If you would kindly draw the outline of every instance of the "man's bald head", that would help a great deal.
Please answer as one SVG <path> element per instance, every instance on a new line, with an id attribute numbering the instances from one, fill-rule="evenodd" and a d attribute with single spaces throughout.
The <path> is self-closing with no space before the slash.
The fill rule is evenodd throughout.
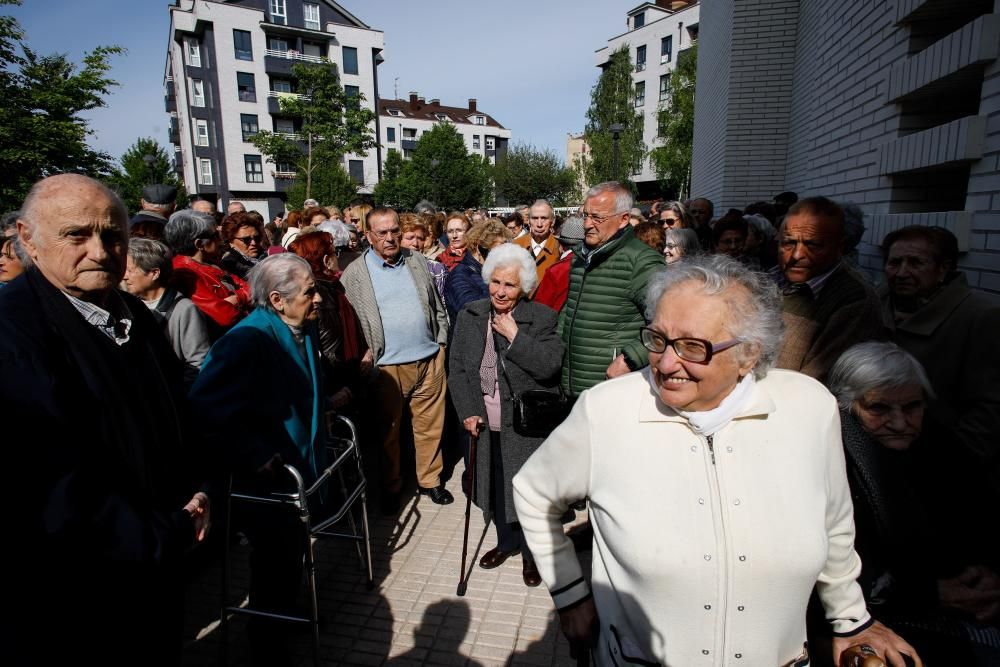
<path id="1" fill-rule="evenodd" d="M 213 214 L 216 212 L 216 207 L 211 201 L 203 199 L 193 201 L 191 205 L 192 210 L 199 212 Z"/>
<path id="2" fill-rule="evenodd" d="M 124 273 L 127 223 L 128 218 L 125 206 L 116 194 L 95 179 L 75 174 L 63 174 L 44 179 L 34 185 L 23 203 L 18 221 L 19 242 L 30 261 L 55 287 L 81 299 L 99 302 L 117 285 Z"/>

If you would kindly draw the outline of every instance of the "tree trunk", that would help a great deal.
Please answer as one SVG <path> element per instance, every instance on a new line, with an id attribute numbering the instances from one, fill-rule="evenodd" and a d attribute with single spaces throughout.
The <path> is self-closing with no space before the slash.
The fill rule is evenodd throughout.
<path id="1" fill-rule="evenodd" d="M 313 168 L 312 165 L 312 134 L 310 131 L 308 134 L 307 161 L 307 177 L 305 197 L 307 199 L 311 198 L 311 181 Z"/>

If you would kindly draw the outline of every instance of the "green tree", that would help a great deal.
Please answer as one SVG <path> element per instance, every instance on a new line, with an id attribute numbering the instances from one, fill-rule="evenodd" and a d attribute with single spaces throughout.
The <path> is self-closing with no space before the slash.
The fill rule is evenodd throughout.
<path id="1" fill-rule="evenodd" d="M 139 138 L 123 154 L 117 167 L 113 168 L 106 184 L 117 192 L 131 212 L 139 211 L 143 188 L 150 184 L 159 183 L 176 186 L 178 190 L 176 201 L 178 209 L 188 204 L 188 195 L 176 175 L 167 152 L 154 138 Z"/>
<path id="2" fill-rule="evenodd" d="M 545 199 L 558 206 L 565 205 L 578 198 L 577 174 L 574 168 L 564 166 L 556 155 L 550 150 L 538 150 L 533 145 L 518 143 L 511 147 L 504 158 L 498 162 L 494 170 L 494 178 L 498 195 L 504 196 L 509 203 L 531 203 L 538 199 Z"/>
<path id="3" fill-rule="evenodd" d="M 402 209 L 411 209 L 420 199 L 427 199 L 433 202 L 441 209 L 461 209 L 484 206 L 491 203 L 493 190 L 492 165 L 481 156 L 468 154 L 464 140 L 452 124 L 443 122 L 437 124 L 420 137 L 411 159 L 402 163 L 395 178 L 391 178 L 387 170 L 383 170 L 383 180 L 375 189 L 375 200 L 381 205 L 393 204 Z"/>
<path id="4" fill-rule="evenodd" d="M 591 151 L 590 156 L 584 165 L 586 180 L 589 185 L 612 180 L 631 186 L 630 174 L 634 165 L 640 163 L 646 152 L 646 147 L 642 139 L 643 129 L 643 117 L 635 109 L 635 91 L 632 79 L 633 68 L 628 45 L 624 45 L 612 54 L 591 93 L 591 104 L 587 112 L 587 123 L 585 129 L 585 139 Z M 619 125 L 623 128 L 619 133 L 619 155 L 616 167 L 612 126 Z"/>
<path id="5" fill-rule="evenodd" d="M 676 193 L 678 198 L 689 197 L 691 165 L 693 146 L 694 112 L 697 56 L 697 43 L 679 57 L 677 66 L 671 75 L 669 103 L 658 111 L 658 145 L 651 152 L 651 161 L 662 189 Z"/>
<path id="6" fill-rule="evenodd" d="M 399 209 L 403 208 L 402 199 L 400 192 L 401 183 L 400 178 L 406 163 L 399 151 L 394 149 L 389 149 L 383 167 L 382 178 L 374 190 L 374 198 L 381 205 Z"/>
<path id="7" fill-rule="evenodd" d="M 375 112 L 363 107 L 364 94 L 348 95 L 342 86 L 335 65 L 328 62 L 317 63 L 298 63 L 291 68 L 299 96 L 281 96 L 279 100 L 282 115 L 293 118 L 296 122 L 298 139 L 262 130 L 250 140 L 254 145 L 273 164 L 294 164 L 297 179 L 304 182 L 304 198 L 314 197 L 312 186 L 314 179 L 332 183 L 337 178 L 337 174 L 319 175 L 323 170 L 337 169 L 346 153 L 365 154 L 378 144 L 370 124 L 375 120 Z"/>
<path id="8" fill-rule="evenodd" d="M 110 89 L 118 84 L 108 76 L 111 56 L 124 52 L 118 47 L 98 47 L 84 55 L 81 69 L 64 54 L 44 56 L 38 54 L 25 43 L 23 29 L 13 16 L 0 16 L 0 153 L 0 211 L 18 208 L 34 182 L 48 175 L 69 172 L 82 173 L 100 178 L 109 175 L 112 157 L 87 146 L 87 138 L 94 133 L 80 113 L 105 106 Z M 20 0 L 0 0 L 0 5 L 21 5 Z"/>
<path id="9" fill-rule="evenodd" d="M 341 208 L 357 196 L 358 184 L 352 180 L 350 176 L 339 161 L 332 164 L 324 165 L 316 169 L 311 185 L 311 197 L 325 205 L 335 205 Z M 307 198 L 306 183 L 303 179 L 297 179 L 286 193 L 288 209 L 300 209 Z"/>

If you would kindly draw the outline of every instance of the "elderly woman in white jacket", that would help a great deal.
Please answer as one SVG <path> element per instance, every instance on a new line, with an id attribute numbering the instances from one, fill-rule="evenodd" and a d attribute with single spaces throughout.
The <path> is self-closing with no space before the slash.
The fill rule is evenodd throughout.
<path id="1" fill-rule="evenodd" d="M 601 384 L 581 395 L 568 419 L 540 446 L 513 481 L 516 510 L 539 571 L 557 606 L 563 630 L 572 643 L 590 643 L 600 664 L 730 665 L 767 666 L 808 664 L 805 606 L 815 585 L 834 633 L 834 659 L 849 645 L 865 644 L 895 666 L 904 667 L 902 652 L 919 659 L 910 645 L 870 617 L 856 579 L 862 566 L 854 548 L 853 514 L 842 446 L 837 402 L 819 382 L 795 372 L 771 370 L 782 336 L 780 297 L 770 280 L 729 259 L 717 256 L 680 261 L 651 281 L 647 299 L 649 325 L 641 334 L 650 355 L 649 368 Z M 559 520 L 569 504 L 587 497 L 594 536 L 592 579 L 589 585 Z"/>

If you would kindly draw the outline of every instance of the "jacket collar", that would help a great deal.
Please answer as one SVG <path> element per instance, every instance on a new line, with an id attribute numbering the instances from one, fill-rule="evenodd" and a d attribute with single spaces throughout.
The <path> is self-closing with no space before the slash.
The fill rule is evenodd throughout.
<path id="1" fill-rule="evenodd" d="M 935 296 L 916 312 L 902 322 L 896 323 L 891 296 L 886 285 L 881 288 L 880 293 L 882 304 L 883 321 L 889 328 L 924 336 L 931 336 L 972 293 L 968 286 L 964 272 L 960 272 L 947 282 Z"/>
<path id="2" fill-rule="evenodd" d="M 575 255 L 583 260 L 588 267 L 598 264 L 613 253 L 630 239 L 635 237 L 631 225 L 626 225 L 623 229 L 618 231 L 608 242 L 596 249 L 588 253 L 585 243 L 581 243 L 574 251 Z"/>
<path id="3" fill-rule="evenodd" d="M 520 324 L 525 323 L 529 323 L 534 321 L 534 310 L 523 297 L 514 309 L 513 314 L 514 321 Z M 491 300 L 488 298 L 471 302 L 463 308 L 471 314 L 478 317 L 488 316 L 491 309 Z"/>
<path id="4" fill-rule="evenodd" d="M 639 404 L 639 422 L 678 422 L 684 423 L 688 421 L 671 408 L 663 403 L 653 389 L 650 379 L 651 370 L 648 366 L 641 371 L 644 377 L 645 392 Z M 763 380 L 755 383 L 751 397 L 747 404 L 733 420 L 767 416 L 776 410 L 776 406 Z"/>

